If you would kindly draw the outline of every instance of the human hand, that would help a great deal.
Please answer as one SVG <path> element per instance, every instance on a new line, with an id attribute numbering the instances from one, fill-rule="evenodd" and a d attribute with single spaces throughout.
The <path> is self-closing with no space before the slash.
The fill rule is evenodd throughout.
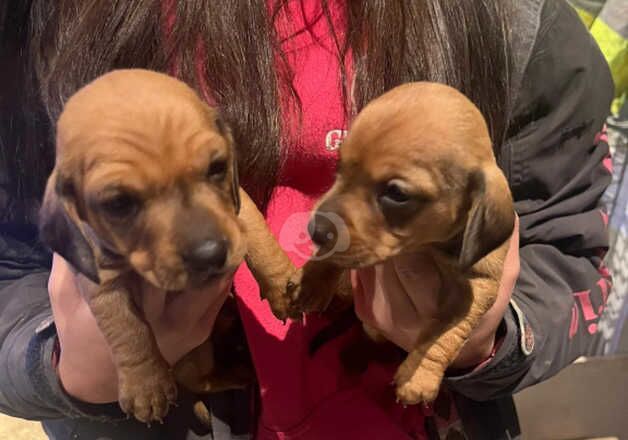
<path id="1" fill-rule="evenodd" d="M 88 403 L 104 403 L 118 400 L 118 379 L 110 350 L 85 299 L 87 291 L 98 287 L 75 271 L 63 258 L 55 253 L 48 287 L 54 319 L 61 349 L 58 361 L 58 374 L 63 387 L 72 396 Z M 145 283 L 134 299 L 153 331 L 159 348 L 166 361 L 172 365 L 208 338 L 212 330 L 217 315 L 229 292 L 233 276 L 225 276 L 200 289 L 192 289 L 182 292 L 165 292 Z"/>
<path id="2" fill-rule="evenodd" d="M 438 293 L 448 281 L 441 279 L 434 262 L 426 254 L 416 254 L 393 258 L 384 264 L 351 272 L 356 312 L 361 320 L 379 331 L 388 339 L 408 352 L 412 350 L 419 335 L 435 319 L 438 306 Z M 458 369 L 464 369 L 474 367 L 488 358 L 493 350 L 496 332 L 504 315 L 517 279 L 519 275 L 519 221 L 517 217 L 505 261 L 500 286 L 495 304 L 483 317 L 479 324 L 474 330 L 451 367 Z"/>

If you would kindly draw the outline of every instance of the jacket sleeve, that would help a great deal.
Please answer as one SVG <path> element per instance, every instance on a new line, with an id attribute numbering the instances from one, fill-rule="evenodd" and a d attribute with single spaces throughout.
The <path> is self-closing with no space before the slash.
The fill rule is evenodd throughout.
<path id="1" fill-rule="evenodd" d="M 47 289 L 49 255 L 31 238 L 25 241 L 23 237 L 17 239 L 11 231 L 20 231 L 19 236 L 33 227 L 28 225 L 0 224 L 0 412 L 18 417 L 38 420 L 65 417 L 77 417 L 101 420 L 122 419 L 123 415 L 116 404 L 92 405 L 75 400 L 64 391 L 57 376 L 55 361 L 59 349 Z"/>
<path id="2" fill-rule="evenodd" d="M 589 354 L 597 327 L 597 320 L 603 309 L 610 289 L 610 278 L 601 260 L 607 247 L 606 215 L 600 208 L 599 201 L 610 180 L 610 158 L 603 127 L 613 95 L 613 86 L 608 67 L 600 51 L 573 10 L 563 0 L 545 2 L 540 28 L 530 60 L 526 68 L 511 121 L 510 137 L 502 149 L 501 164 L 509 180 L 520 220 L 520 252 L 521 268 L 512 299 L 501 326 L 501 344 L 490 361 L 470 373 L 446 378 L 451 388 L 474 400 L 486 400 L 509 394 L 551 377 L 580 356 Z"/>

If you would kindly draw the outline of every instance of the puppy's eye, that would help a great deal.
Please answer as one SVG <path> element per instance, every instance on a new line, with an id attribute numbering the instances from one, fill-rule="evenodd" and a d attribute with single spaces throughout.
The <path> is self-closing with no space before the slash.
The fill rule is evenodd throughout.
<path id="1" fill-rule="evenodd" d="M 138 198 L 130 194 L 124 193 L 119 193 L 106 199 L 101 203 L 101 207 L 105 212 L 108 215 L 115 218 L 126 218 L 134 214 L 139 210 L 140 202 Z"/>
<path id="2" fill-rule="evenodd" d="M 380 192 L 379 199 L 381 204 L 392 205 L 401 205 L 406 203 L 410 201 L 410 196 L 401 188 L 399 184 L 394 181 L 389 181 L 386 185 L 381 193 Z"/>
<path id="3" fill-rule="evenodd" d="M 408 191 L 404 183 L 396 180 L 392 180 L 385 183 L 381 186 L 377 196 L 377 202 L 381 211 L 389 225 L 395 227 L 401 227 L 408 221 L 413 218 L 424 202 L 423 198 L 412 192 Z"/>
<path id="4" fill-rule="evenodd" d="M 225 178 L 227 171 L 227 160 L 214 160 L 210 165 L 207 171 L 207 178 L 214 181 L 221 181 Z"/>

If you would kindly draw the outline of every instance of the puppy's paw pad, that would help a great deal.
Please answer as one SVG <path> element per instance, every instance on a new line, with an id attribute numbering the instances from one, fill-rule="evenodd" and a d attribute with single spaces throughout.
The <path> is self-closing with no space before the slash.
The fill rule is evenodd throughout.
<path id="1" fill-rule="evenodd" d="M 281 292 L 272 293 L 268 295 L 268 300 L 272 311 L 275 317 L 285 323 L 287 318 L 291 317 L 291 304 L 285 293 L 280 291 Z"/>
<path id="2" fill-rule="evenodd" d="M 274 280 L 261 289 L 262 299 L 266 299 L 270 306 L 271 310 L 275 317 L 285 323 L 288 318 L 293 316 L 293 301 L 292 296 L 295 290 L 299 290 L 299 284 L 292 284 L 292 279 L 297 276 L 293 274 L 291 279 Z"/>
<path id="3" fill-rule="evenodd" d="M 440 387 L 440 380 L 430 379 L 422 378 L 424 379 L 416 379 L 398 385 L 396 390 L 397 400 L 405 405 L 412 405 L 420 403 L 430 403 L 436 400 Z"/>
<path id="4" fill-rule="evenodd" d="M 292 302 L 297 301 L 301 294 L 301 289 L 303 278 L 303 270 L 298 268 L 292 275 L 289 279 L 286 284 L 286 291 L 287 295 Z"/>
<path id="5" fill-rule="evenodd" d="M 166 415 L 170 405 L 176 401 L 177 391 L 176 384 L 172 376 L 168 370 L 160 368 L 152 371 L 150 374 L 136 375 L 121 374 L 119 393 L 119 401 L 121 409 L 127 414 L 132 415 L 141 422 L 148 423 L 154 421 L 161 421 Z"/>
<path id="6" fill-rule="evenodd" d="M 403 362 L 399 367 L 396 373 L 394 378 L 393 383 L 399 386 L 404 384 L 410 381 L 414 374 L 415 370 L 410 366 L 408 362 Z"/>

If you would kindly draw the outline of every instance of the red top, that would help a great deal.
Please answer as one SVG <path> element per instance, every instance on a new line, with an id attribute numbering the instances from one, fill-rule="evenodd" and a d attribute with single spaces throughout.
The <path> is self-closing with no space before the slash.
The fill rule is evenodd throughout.
<path id="1" fill-rule="evenodd" d="M 261 392 L 261 415 L 258 428 L 258 438 L 266 440 L 291 439 L 384 439 L 388 440 L 425 439 L 423 411 L 420 406 L 403 407 L 396 403 L 392 380 L 395 369 L 373 364 L 362 376 L 349 376 L 344 372 L 339 360 L 339 351 L 348 338 L 355 337 L 355 333 L 350 332 L 327 344 L 312 357 L 307 353 L 309 341 L 326 323 L 321 317 L 307 316 L 302 323 L 290 322 L 284 325 L 274 317 L 267 302 L 260 299 L 258 285 L 244 264 L 236 273 L 234 282 L 241 314 L 257 374 Z M 295 75 L 294 85 L 302 104 L 302 128 L 285 139 L 284 164 L 279 171 L 278 185 L 270 202 L 267 214 L 267 222 L 283 248 L 295 264 L 302 266 L 313 250 L 306 228 L 314 202 L 333 184 L 338 145 L 347 128 L 342 101 L 339 65 L 336 48 L 328 22 L 323 14 L 320 0 L 291 0 L 288 4 L 290 15 L 282 14 L 276 23 L 278 34 L 287 39 L 282 46 Z M 345 0 L 329 0 L 332 26 L 339 38 L 343 39 Z M 171 30 L 175 18 L 170 16 L 165 26 Z M 350 72 L 351 55 L 344 62 Z M 165 5 L 174 0 L 163 0 Z"/>
<path id="2" fill-rule="evenodd" d="M 309 341 L 325 323 L 320 318 L 307 317 L 303 323 L 290 322 L 285 326 L 272 315 L 268 303 L 260 300 L 258 287 L 247 268 L 243 267 L 236 275 L 235 284 L 243 320 L 260 385 L 262 404 L 258 435 L 259 439 L 396 439 L 423 438 L 423 417 L 418 406 L 405 410 L 395 402 L 394 389 L 390 384 L 394 373 L 374 364 L 362 377 L 351 377 L 344 373 L 339 362 L 339 348 L 350 334 L 325 346 L 312 358 L 306 353 Z M 282 17 L 277 24 L 280 35 L 288 36 L 305 29 L 283 45 L 295 75 L 294 84 L 302 102 L 303 120 L 301 133 L 286 140 L 285 164 L 280 172 L 277 188 L 268 209 L 267 223 L 295 264 L 302 265 L 311 252 L 306 226 L 313 203 L 332 184 L 337 153 L 333 150 L 347 126 L 344 116 L 337 53 L 327 21 L 322 14 L 319 0 L 298 0 L 290 3 L 291 20 Z M 337 34 L 343 32 L 343 0 L 334 0 L 329 2 Z"/>

